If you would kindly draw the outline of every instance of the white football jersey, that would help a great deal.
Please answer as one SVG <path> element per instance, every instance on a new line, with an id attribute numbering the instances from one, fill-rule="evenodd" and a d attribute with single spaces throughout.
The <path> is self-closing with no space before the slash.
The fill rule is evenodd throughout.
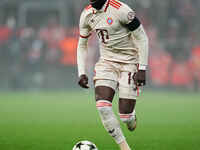
<path id="1" fill-rule="evenodd" d="M 135 17 L 135 13 L 130 7 L 123 3 L 117 0 L 107 0 L 107 2 L 106 2 L 101 10 L 97 10 L 95 9 L 90 5 L 84 9 L 81 15 L 80 20 L 80 37 L 84 38 L 88 38 L 91 34 L 91 32 L 95 31 L 99 39 L 100 45 L 100 58 L 111 61 L 113 61 L 125 63 L 138 63 L 138 47 L 136 41 L 135 41 L 133 36 L 131 36 L 131 31 L 126 28 L 125 25 L 130 23 L 134 18 Z"/>

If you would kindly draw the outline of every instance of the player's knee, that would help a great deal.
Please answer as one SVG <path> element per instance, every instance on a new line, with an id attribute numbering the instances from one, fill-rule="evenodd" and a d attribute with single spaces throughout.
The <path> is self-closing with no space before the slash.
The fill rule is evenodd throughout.
<path id="1" fill-rule="evenodd" d="M 118 114 L 120 115 L 120 119 L 123 123 L 127 123 L 133 120 L 134 119 L 134 115 L 132 113 L 130 114 Z"/>

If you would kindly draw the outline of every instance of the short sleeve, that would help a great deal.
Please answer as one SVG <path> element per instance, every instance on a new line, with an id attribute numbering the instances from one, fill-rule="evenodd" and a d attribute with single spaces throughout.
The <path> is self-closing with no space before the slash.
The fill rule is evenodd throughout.
<path id="1" fill-rule="evenodd" d="M 136 15 L 135 11 L 134 11 L 127 5 L 125 4 L 124 3 L 120 9 L 119 14 L 120 18 L 120 22 L 123 24 L 129 24 L 135 17 L 135 13 Z"/>
<path id="2" fill-rule="evenodd" d="M 89 37 L 90 36 L 90 32 L 91 30 L 89 25 L 88 25 L 86 16 L 84 11 L 83 11 L 80 17 L 80 21 L 79 25 L 80 35 L 82 37 Z"/>

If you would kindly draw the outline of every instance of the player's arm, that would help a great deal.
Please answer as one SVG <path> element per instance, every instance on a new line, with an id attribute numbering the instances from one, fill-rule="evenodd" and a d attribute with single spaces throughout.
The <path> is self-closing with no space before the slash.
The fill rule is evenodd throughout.
<path id="1" fill-rule="evenodd" d="M 134 79 L 135 83 L 139 86 L 145 85 L 146 79 L 145 80 L 146 71 L 148 63 L 148 55 L 149 51 L 148 44 L 148 38 L 140 21 L 135 15 L 135 12 L 130 8 L 126 5 L 124 5 L 121 11 L 122 11 L 123 16 L 120 17 L 122 18 L 121 20 L 123 24 L 124 24 L 127 29 L 131 31 L 131 33 L 135 40 L 137 40 L 139 51 L 138 50 L 139 60 L 139 67 L 138 72 L 134 75 Z"/>
<path id="2" fill-rule="evenodd" d="M 139 52 L 139 70 L 146 70 L 148 63 L 148 55 L 149 51 L 148 44 L 148 38 L 146 34 L 142 25 L 137 17 L 135 17 L 130 23 L 126 25 L 129 30 L 132 31 L 132 36 L 137 40 L 139 49 L 138 54 Z"/>
<path id="3" fill-rule="evenodd" d="M 88 85 L 88 78 L 86 74 L 86 62 L 88 50 L 88 39 L 90 35 L 90 29 L 88 25 L 86 24 L 86 20 L 84 12 L 81 14 L 79 27 L 80 33 L 80 34 L 77 50 L 77 60 L 78 70 L 79 80 L 78 84 L 83 88 L 89 88 Z"/>
<path id="4" fill-rule="evenodd" d="M 146 34 L 142 25 L 137 17 L 135 17 L 132 22 L 130 22 L 127 26 L 132 32 L 132 37 L 133 35 L 135 40 L 136 39 L 138 44 L 139 52 L 138 50 L 139 58 L 139 65 L 138 72 L 133 76 L 136 85 L 139 86 L 144 86 L 146 83 L 146 71 L 148 63 L 148 51 L 149 53 L 148 44 L 148 38 Z"/>

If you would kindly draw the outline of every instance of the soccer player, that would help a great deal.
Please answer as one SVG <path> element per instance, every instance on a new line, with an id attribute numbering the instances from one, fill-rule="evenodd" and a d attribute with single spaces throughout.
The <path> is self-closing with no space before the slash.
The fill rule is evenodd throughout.
<path id="1" fill-rule="evenodd" d="M 83 11 L 80 18 L 80 36 L 77 51 L 77 59 L 79 76 L 80 78 L 78 83 L 83 88 L 88 88 L 88 79 L 86 71 L 87 57 L 87 45 L 88 39 L 92 31 L 96 32 L 100 42 L 100 58 L 95 67 L 95 73 L 94 80 L 95 88 L 96 106 L 99 112 L 103 124 L 108 133 L 111 135 L 119 146 L 121 150 L 131 150 L 124 136 L 119 123 L 114 114 L 112 108 L 112 102 L 115 92 L 119 90 L 119 113 L 121 121 L 125 123 L 130 131 L 133 131 L 136 127 L 136 120 L 135 109 L 138 86 L 145 86 L 145 72 L 148 60 L 148 39 L 141 23 L 131 8 L 125 4 L 117 0 L 89 0 L 90 4 Z"/>

